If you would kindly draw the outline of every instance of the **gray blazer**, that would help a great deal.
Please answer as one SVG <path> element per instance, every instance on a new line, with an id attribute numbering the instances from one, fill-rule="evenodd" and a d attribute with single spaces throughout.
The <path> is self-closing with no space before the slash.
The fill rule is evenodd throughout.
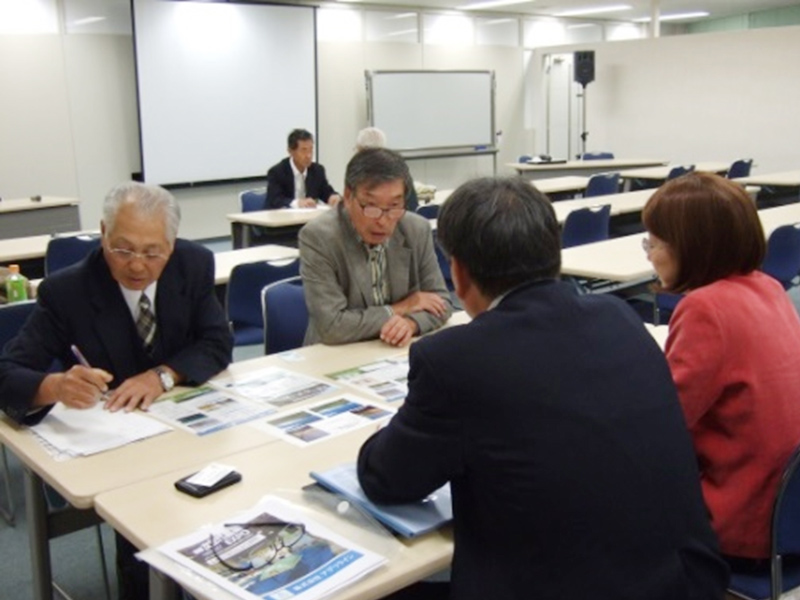
<path id="1" fill-rule="evenodd" d="M 344 206 L 341 202 L 336 208 L 308 223 L 299 233 L 300 267 L 310 319 L 304 342 L 307 345 L 319 342 L 330 344 L 340 344 L 378 338 L 382 325 L 390 318 L 385 306 L 375 306 L 372 296 L 372 286 L 367 254 L 354 229 Z M 387 271 L 389 279 L 390 303 L 398 302 L 414 291 L 436 292 L 446 300 L 448 307 L 447 315 L 442 319 L 424 311 L 407 315 L 418 324 L 420 335 L 442 326 L 452 312 L 451 300 L 435 256 L 432 233 L 428 222 L 418 215 L 407 212 L 401 219 L 387 245 Z"/>

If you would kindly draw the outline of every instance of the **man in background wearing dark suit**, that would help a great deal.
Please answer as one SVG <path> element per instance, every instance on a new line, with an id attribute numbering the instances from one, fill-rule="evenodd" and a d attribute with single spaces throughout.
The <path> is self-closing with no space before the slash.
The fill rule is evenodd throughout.
<path id="1" fill-rule="evenodd" d="M 176 238 L 180 219 L 179 208 L 173 196 L 160 187 L 131 182 L 116 186 L 106 197 L 103 210 L 101 247 L 78 263 L 45 278 L 39 288 L 36 307 L 17 337 L 8 343 L 0 360 L 0 407 L 10 417 L 22 423 L 38 423 L 57 402 L 74 409 L 87 409 L 104 399 L 104 409 L 113 410 L 147 409 L 154 399 L 177 384 L 200 384 L 230 364 L 233 343 L 229 327 L 214 290 L 214 258 L 210 251 L 194 243 Z M 117 565 L 121 600 L 147 600 L 148 582 L 146 565 L 134 559 L 135 547 L 117 534 Z M 47 372 L 56 360 L 64 367 L 64 372 Z M 82 363 L 73 346 L 83 355 L 88 365 Z"/>
<path id="2" fill-rule="evenodd" d="M 636 314 L 624 302 L 607 294 L 579 295 L 573 286 L 559 281 L 560 236 L 555 214 L 547 198 L 522 179 L 484 179 L 465 183 L 444 203 L 438 218 L 438 240 L 450 259 L 455 290 L 473 322 L 434 333 L 411 346 L 408 398 L 389 424 L 363 444 L 358 461 L 359 480 L 366 494 L 377 503 L 400 503 L 420 500 L 447 482 L 451 482 L 454 514 L 454 551 L 450 598 L 460 600 L 611 598 L 618 600 L 721 600 L 729 577 L 702 499 L 696 460 L 665 357 Z"/>
<path id="3" fill-rule="evenodd" d="M 289 156 L 269 169 L 267 176 L 267 208 L 272 209 L 292 207 L 293 208 L 313 208 L 320 202 L 333 206 L 342 199 L 328 182 L 323 165 L 313 162 L 314 142 L 312 134 L 305 129 L 295 129 L 289 134 L 287 143 Z"/>

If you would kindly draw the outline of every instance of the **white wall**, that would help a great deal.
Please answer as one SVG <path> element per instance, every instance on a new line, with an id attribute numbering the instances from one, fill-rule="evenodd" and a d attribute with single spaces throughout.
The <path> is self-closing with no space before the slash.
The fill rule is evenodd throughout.
<path id="1" fill-rule="evenodd" d="M 588 85 L 587 120 L 590 140 L 587 149 L 611 149 L 617 156 L 665 158 L 678 163 L 715 160 L 728 161 L 743 157 L 754 157 L 756 173 L 800 168 L 800 153 L 795 142 L 800 138 L 800 121 L 797 117 L 797 100 L 800 95 L 800 66 L 794 58 L 800 54 L 800 27 L 786 27 L 536 49 L 527 74 L 533 83 L 537 129 L 544 130 L 543 76 L 539 67 L 545 54 L 595 49 L 596 81 Z"/>

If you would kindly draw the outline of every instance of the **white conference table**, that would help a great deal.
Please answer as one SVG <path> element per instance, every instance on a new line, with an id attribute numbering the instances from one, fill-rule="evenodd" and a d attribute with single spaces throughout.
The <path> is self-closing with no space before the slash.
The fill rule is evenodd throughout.
<path id="1" fill-rule="evenodd" d="M 229 281 L 232 270 L 238 265 L 251 262 L 290 260 L 299 257 L 299 250 L 292 247 L 270 244 L 250 247 L 214 253 L 215 267 L 215 285 L 225 285 Z"/>
<path id="2" fill-rule="evenodd" d="M 800 187 L 800 170 L 792 170 L 788 171 L 753 175 L 746 177 L 734 179 L 736 181 L 746 185 L 768 186 L 775 187 Z"/>
<path id="3" fill-rule="evenodd" d="M 636 179 L 652 181 L 665 181 L 667 178 L 671 169 L 679 165 L 666 165 L 643 168 L 629 169 L 620 171 L 620 178 L 624 180 L 624 190 L 629 190 L 631 180 Z M 722 174 L 726 174 L 732 163 L 722 162 L 715 162 L 709 161 L 694 163 L 694 170 L 700 172 L 708 172 Z M 688 165 L 693 163 L 684 163 Z"/>
<path id="4" fill-rule="evenodd" d="M 287 208 L 235 213 L 225 215 L 231 224 L 232 240 L 234 249 L 251 246 L 253 242 L 251 225 L 262 228 L 264 238 L 271 243 L 278 242 L 288 243 L 295 242 L 297 233 L 302 226 L 328 210 L 327 204 L 314 208 Z"/>
<path id="5" fill-rule="evenodd" d="M 648 234 L 637 234 L 569 248 L 562 250 L 562 274 L 591 279 L 604 279 L 617 282 L 631 282 L 655 277 L 655 273 L 642 247 L 642 241 Z M 758 213 L 767 238 L 779 226 L 800 223 L 800 202 L 773 208 L 761 209 Z"/>
<path id="6" fill-rule="evenodd" d="M 47 234 L 69 231 L 75 231 L 80 229 L 79 200 L 75 198 L 44 196 L 35 200 L 31 198 L 17 199 L 1 199 L 0 204 L 0 239 Z"/>
<path id="7" fill-rule="evenodd" d="M 59 462 L 50 456 L 28 428 L 17 426 L 0 412 L 0 442 L 11 450 L 25 466 L 25 501 L 31 557 L 33 600 L 50 600 L 52 596 L 49 539 L 94 524 L 97 520 L 93 510 L 98 495 L 180 470 L 207 464 L 243 451 L 279 441 L 275 436 L 245 424 L 200 437 L 182 430 L 176 430 L 99 454 Z M 235 374 L 274 364 L 312 375 L 319 376 L 405 352 L 375 340 L 345 346 L 333 347 L 318 345 L 295 351 L 289 361 L 285 355 L 275 355 L 234 364 L 220 375 Z M 72 508 L 48 514 L 42 483 L 51 484 L 69 503 Z M 448 326 L 465 322 L 468 318 L 463 312 L 450 318 Z M 335 391 L 315 399 L 331 397 Z M 168 522 L 173 515 L 164 515 Z"/>
<path id="8" fill-rule="evenodd" d="M 538 190 L 545 194 L 558 194 L 571 192 L 578 193 L 584 191 L 588 184 L 589 177 L 583 176 L 570 175 L 566 176 L 538 179 L 533 183 Z M 436 191 L 430 204 L 442 204 L 453 193 L 454 189 L 444 189 Z"/>
<path id="9" fill-rule="evenodd" d="M 545 163 L 508 163 L 507 166 L 515 169 L 517 173 L 530 179 L 537 180 L 542 178 L 562 176 L 590 176 L 594 174 L 632 168 L 664 165 L 668 161 L 661 159 L 652 159 L 642 158 L 622 159 L 617 158 L 613 159 L 581 160 Z"/>

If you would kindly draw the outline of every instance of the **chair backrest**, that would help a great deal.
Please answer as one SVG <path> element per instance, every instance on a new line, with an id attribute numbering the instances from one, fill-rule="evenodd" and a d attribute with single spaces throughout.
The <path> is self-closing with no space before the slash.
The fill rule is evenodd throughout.
<path id="1" fill-rule="evenodd" d="M 772 518 L 772 536 L 773 554 L 800 554 L 800 445 L 794 452 L 787 463 L 775 500 Z"/>
<path id="2" fill-rule="evenodd" d="M 616 173 L 602 173 L 591 176 L 584 192 L 584 197 L 589 197 L 603 195 L 614 194 L 619 192 L 619 186 L 620 176 L 617 171 Z"/>
<path id="3" fill-rule="evenodd" d="M 562 236 L 562 247 L 565 248 L 609 239 L 610 205 L 606 204 L 602 206 L 585 208 L 573 211 L 568 214 L 563 227 Z"/>
<path id="4" fill-rule="evenodd" d="M 668 324 L 671 316 L 678 304 L 683 298 L 684 294 L 679 294 L 663 292 L 659 292 L 655 294 L 654 303 L 654 311 L 653 320 L 655 325 L 664 325 Z"/>
<path id="5" fill-rule="evenodd" d="M 434 232 L 434 247 L 437 261 L 441 271 L 447 288 L 450 292 L 454 291 L 454 286 L 449 262 L 444 252 L 441 248 Z"/>
<path id="6" fill-rule="evenodd" d="M 46 276 L 82 260 L 87 255 L 93 250 L 100 246 L 100 234 L 82 234 L 74 236 L 56 237 L 49 240 L 46 251 L 45 260 L 45 276 Z"/>
<path id="7" fill-rule="evenodd" d="M 527 154 L 524 154 L 519 156 L 518 161 L 520 163 L 525 163 L 529 162 L 532 158 L 532 156 Z"/>
<path id="8" fill-rule="evenodd" d="M 301 347 L 303 342 L 308 325 L 309 317 L 304 295 L 302 279 L 298 276 L 267 285 L 262 292 L 262 300 L 264 319 L 265 354 L 277 353 Z"/>
<path id="9" fill-rule="evenodd" d="M 425 218 L 430 219 L 437 218 L 440 206 L 437 204 L 426 204 L 422 205 L 419 205 L 415 212 Z"/>
<path id="10" fill-rule="evenodd" d="M 614 155 L 612 152 L 602 151 L 596 152 L 587 152 L 582 154 L 582 160 L 590 160 L 613 159 Z"/>
<path id="11" fill-rule="evenodd" d="M 264 210 L 267 208 L 266 203 L 266 199 L 267 195 L 266 188 L 257 188 L 255 189 L 247 190 L 240 193 L 239 198 L 242 212 L 248 212 Z"/>
<path id="12" fill-rule="evenodd" d="M 262 344 L 264 327 L 261 294 L 264 287 L 274 282 L 299 275 L 299 258 L 291 261 L 270 262 L 262 261 L 237 265 L 231 272 L 226 291 L 226 307 L 228 320 L 231 325 L 236 345 Z"/>
<path id="13" fill-rule="evenodd" d="M 787 290 L 792 286 L 792 281 L 800 272 L 800 228 L 800 224 L 786 225 L 776 228 L 769 236 L 765 258 L 761 268 L 764 272 L 778 280 Z"/>
<path id="14" fill-rule="evenodd" d="M 727 178 L 732 179 L 742 177 L 748 177 L 751 171 L 753 159 L 741 159 L 733 162 L 727 173 Z"/>
<path id="15" fill-rule="evenodd" d="M 9 341 L 16 336 L 32 312 L 36 304 L 35 300 L 0 305 L 0 353 Z"/>
<path id="16" fill-rule="evenodd" d="M 669 180 L 677 178 L 690 172 L 694 171 L 695 165 L 680 165 L 678 166 L 672 167 L 668 174 L 666 179 Z"/>

